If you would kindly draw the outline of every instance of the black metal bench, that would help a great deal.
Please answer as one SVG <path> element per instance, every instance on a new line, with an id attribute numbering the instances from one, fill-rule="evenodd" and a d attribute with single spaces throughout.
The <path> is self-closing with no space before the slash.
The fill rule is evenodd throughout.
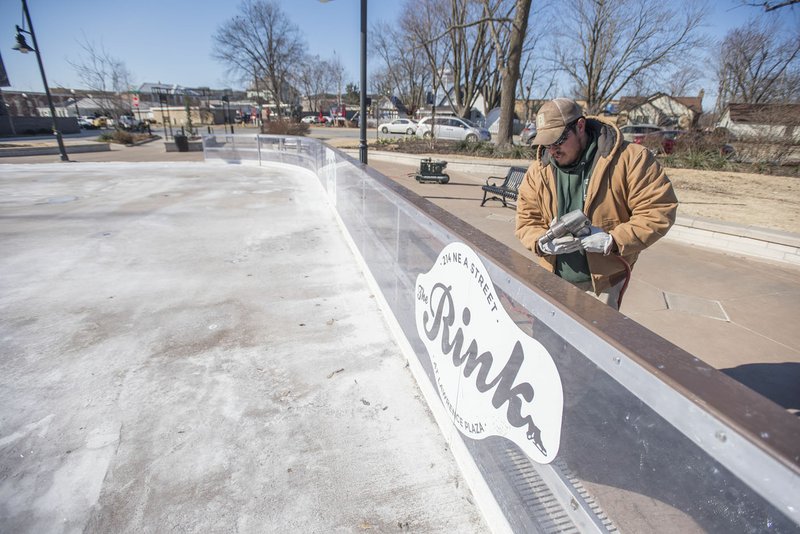
<path id="1" fill-rule="evenodd" d="M 517 201 L 518 191 L 527 169 L 522 167 L 510 167 L 506 177 L 488 177 L 486 180 L 486 185 L 481 186 L 484 192 L 484 196 L 481 207 L 489 200 L 498 200 L 502 201 L 504 207 L 507 207 L 507 200 Z M 502 184 L 498 185 L 490 182 L 503 180 Z"/>

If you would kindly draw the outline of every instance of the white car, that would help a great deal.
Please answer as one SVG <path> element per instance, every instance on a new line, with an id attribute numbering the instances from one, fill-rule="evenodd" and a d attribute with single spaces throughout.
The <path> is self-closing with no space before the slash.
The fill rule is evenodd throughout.
<path id="1" fill-rule="evenodd" d="M 92 121 L 85 117 L 78 117 L 77 120 L 79 127 L 83 129 L 97 129 L 97 127 Z"/>
<path id="2" fill-rule="evenodd" d="M 432 134 L 432 117 L 426 117 L 419 122 L 417 130 L 417 135 L 422 135 L 423 138 L 429 138 L 433 135 L 440 139 L 465 140 L 469 142 L 486 141 L 491 141 L 491 133 L 485 128 L 479 127 L 470 121 L 459 117 L 451 116 L 437 116 L 435 119 L 434 129 Z"/>
<path id="3" fill-rule="evenodd" d="M 311 116 L 306 116 L 301 119 L 302 124 L 303 123 L 310 124 L 315 124 L 319 122 L 319 120 L 318 116 L 313 115 Z"/>
<path id="4" fill-rule="evenodd" d="M 385 134 L 390 133 L 413 135 L 417 129 L 417 123 L 410 119 L 400 118 L 402 119 L 396 119 L 390 122 L 381 124 L 378 127 L 381 132 Z"/>

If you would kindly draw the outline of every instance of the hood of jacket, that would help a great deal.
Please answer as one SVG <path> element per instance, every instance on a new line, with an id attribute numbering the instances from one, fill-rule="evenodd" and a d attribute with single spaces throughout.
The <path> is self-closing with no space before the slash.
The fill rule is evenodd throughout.
<path id="1" fill-rule="evenodd" d="M 596 133 L 597 137 L 597 157 L 607 158 L 622 148 L 623 140 L 622 134 L 617 126 L 598 117 L 586 117 L 587 128 Z M 540 160 L 543 166 L 551 165 L 552 161 L 550 154 L 545 146 L 541 145 L 537 147 L 534 158 Z"/>

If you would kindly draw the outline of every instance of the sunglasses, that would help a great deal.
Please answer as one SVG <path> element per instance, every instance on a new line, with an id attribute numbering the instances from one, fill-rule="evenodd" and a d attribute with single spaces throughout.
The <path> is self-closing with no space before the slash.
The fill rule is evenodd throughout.
<path id="1" fill-rule="evenodd" d="M 546 148 L 556 147 L 561 145 L 568 139 L 570 132 L 575 131 L 577 121 L 575 121 L 566 126 L 563 132 L 559 138 L 554 142 L 546 146 Z"/>

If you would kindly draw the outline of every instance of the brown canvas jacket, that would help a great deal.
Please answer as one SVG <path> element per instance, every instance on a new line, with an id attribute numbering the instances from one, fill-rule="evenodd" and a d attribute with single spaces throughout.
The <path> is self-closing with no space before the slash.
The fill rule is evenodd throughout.
<path id="1" fill-rule="evenodd" d="M 675 220 L 678 202 L 670 181 L 652 153 L 640 145 L 624 141 L 618 127 L 591 117 L 587 126 L 599 131 L 597 160 L 589 182 L 584 210 L 593 225 L 611 234 L 621 255 L 632 267 L 635 263 L 639 253 L 665 235 Z M 557 213 L 557 194 L 555 173 L 546 149 L 540 147 L 537 156 L 528 169 L 519 190 L 516 218 L 516 237 L 529 249 L 538 255 L 536 242 L 546 231 Z M 599 292 L 622 279 L 626 267 L 613 255 L 586 253 L 595 291 Z M 539 263 L 553 273 L 555 266 L 555 256 L 539 256 Z"/>

